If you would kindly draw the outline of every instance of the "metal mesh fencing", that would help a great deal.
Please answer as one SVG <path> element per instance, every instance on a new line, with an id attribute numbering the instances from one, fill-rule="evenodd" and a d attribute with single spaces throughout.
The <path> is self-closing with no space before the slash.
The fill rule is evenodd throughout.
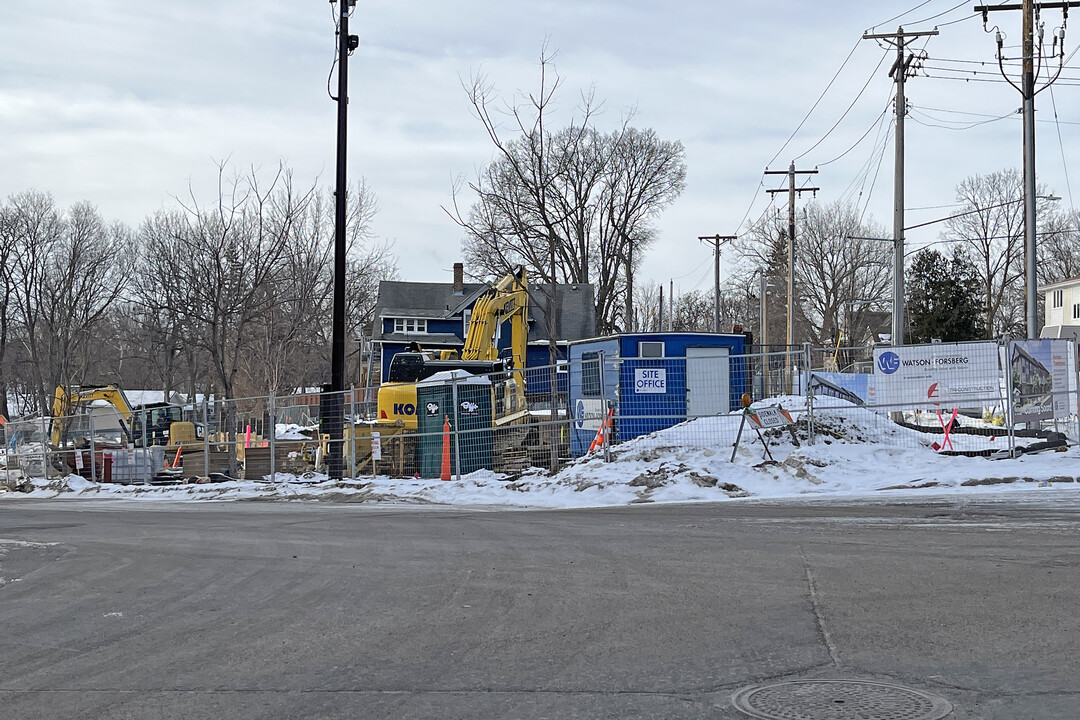
<path id="1" fill-rule="evenodd" d="M 42 477 L 63 473 L 106 482 L 135 483 L 246 480 L 322 479 L 328 473 L 345 477 L 456 478 L 483 471 L 512 477 L 532 467 L 556 470 L 582 456 L 678 457 L 687 453 L 730 453 L 744 428 L 743 397 L 756 409 L 779 407 L 789 411 L 795 423 L 783 435 L 793 443 L 862 443 L 951 454 L 999 456 L 1060 447 L 1080 441 L 1080 403 L 1075 342 L 1054 340 L 947 344 L 858 350 L 849 366 L 870 372 L 841 372 L 819 363 L 823 351 L 809 349 L 730 355 L 725 348 L 699 348 L 684 357 L 619 358 L 600 353 L 552 368 L 530 368 L 529 373 L 565 373 L 569 381 L 538 398 L 518 386 L 513 371 L 475 377 L 464 373 L 421 381 L 395 396 L 405 413 L 388 422 L 374 391 L 308 392 L 226 400 L 209 398 L 158 418 L 144 412 L 122 421 L 98 407 L 71 417 L 12 420 L 5 427 L 7 475 Z"/>
<path id="2" fill-rule="evenodd" d="M 1001 457 L 1065 446 L 1078 438 L 1076 347 L 1071 340 L 1021 340 L 939 344 L 875 348 L 872 368 L 867 372 L 833 372 L 815 369 L 809 381 L 814 398 L 816 431 L 831 439 L 970 456 Z"/>

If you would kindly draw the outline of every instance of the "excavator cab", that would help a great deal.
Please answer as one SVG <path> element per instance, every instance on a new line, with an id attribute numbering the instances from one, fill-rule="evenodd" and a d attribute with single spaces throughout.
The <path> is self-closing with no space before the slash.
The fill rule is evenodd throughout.
<path id="1" fill-rule="evenodd" d="M 188 446 L 196 442 L 201 443 L 204 439 L 204 429 L 202 425 L 184 421 L 183 410 L 180 406 L 169 403 L 151 403 L 136 409 L 133 413 L 131 428 L 132 439 L 137 446 L 157 445 L 174 447 L 181 444 Z M 143 439 L 145 434 L 145 444 Z"/>

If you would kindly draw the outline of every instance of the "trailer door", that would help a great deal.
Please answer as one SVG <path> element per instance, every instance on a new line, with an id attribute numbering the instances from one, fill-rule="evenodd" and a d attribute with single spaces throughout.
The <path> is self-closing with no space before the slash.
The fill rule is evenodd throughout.
<path id="1" fill-rule="evenodd" d="M 688 418 L 726 414 L 730 409 L 730 381 L 729 348 L 725 347 L 686 348 L 686 367 L 687 413 Z"/>

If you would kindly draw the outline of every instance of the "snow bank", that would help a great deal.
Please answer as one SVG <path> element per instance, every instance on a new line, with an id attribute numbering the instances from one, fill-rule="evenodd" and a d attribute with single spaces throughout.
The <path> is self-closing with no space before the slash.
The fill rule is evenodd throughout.
<path id="1" fill-rule="evenodd" d="M 314 472 L 301 476 L 278 474 L 276 483 L 247 481 L 158 487 L 97 484 L 75 476 L 51 480 L 34 480 L 31 493 L 8 493 L 5 497 L 121 498 L 139 501 L 239 501 L 274 500 L 573 508 L 650 503 L 726 501 L 741 498 L 782 498 L 908 494 L 922 492 L 1000 492 L 1037 487 L 1053 492 L 1080 492 L 1075 470 L 1080 448 L 1000 460 L 943 456 L 931 447 L 936 438 L 897 425 L 868 411 L 831 398 L 816 404 L 815 417 L 820 433 L 814 445 L 807 444 L 801 397 L 780 399 L 802 428 L 798 444 L 786 428 L 764 432 L 772 460 L 768 460 L 758 436 L 746 427 L 733 462 L 731 456 L 740 414 L 696 419 L 611 448 L 611 463 L 598 454 L 578 459 L 555 475 L 534 467 L 513 478 L 482 470 L 450 482 L 422 479 L 361 478 L 336 482 Z M 985 436 L 953 436 L 954 446 L 1000 443 Z"/>

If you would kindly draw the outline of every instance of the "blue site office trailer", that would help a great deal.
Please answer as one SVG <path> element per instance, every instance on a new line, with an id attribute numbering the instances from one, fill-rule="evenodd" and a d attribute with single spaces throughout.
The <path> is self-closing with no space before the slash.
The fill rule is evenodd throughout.
<path id="1" fill-rule="evenodd" d="M 571 433 L 571 452 L 576 457 L 587 451 L 610 408 L 617 408 L 614 435 L 620 442 L 675 425 L 689 419 L 726 413 L 739 408 L 741 395 L 750 391 L 749 367 L 745 359 L 746 337 L 740 334 L 696 333 L 632 333 L 572 342 L 569 347 L 569 398 L 574 420 Z"/>

